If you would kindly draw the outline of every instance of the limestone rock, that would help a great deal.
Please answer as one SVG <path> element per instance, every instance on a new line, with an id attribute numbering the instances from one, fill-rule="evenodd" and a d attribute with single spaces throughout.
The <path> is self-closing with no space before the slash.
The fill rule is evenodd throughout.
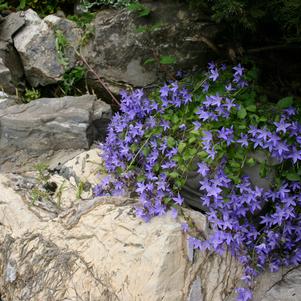
<path id="1" fill-rule="evenodd" d="M 297 301 L 301 300 L 301 268 L 299 267 L 287 272 L 282 278 L 282 279 L 274 284 L 264 295 L 262 299 L 262 301 Z"/>
<path id="2" fill-rule="evenodd" d="M 118 84 L 126 83 L 135 86 L 146 86 L 156 82 L 165 71 L 173 73 L 178 70 L 190 70 L 198 66 L 202 66 L 207 63 L 208 47 L 199 40 L 201 36 L 210 39 L 214 37 L 217 31 L 216 27 L 210 22 L 208 17 L 195 14 L 185 6 L 175 1 L 150 1 L 152 2 L 144 4 L 152 10 L 151 14 L 146 18 L 138 17 L 137 13 L 126 10 L 117 11 L 115 10 L 103 10 L 98 13 L 94 22 L 95 34 L 86 47 L 82 51 L 91 65 L 101 77 L 106 78 L 109 84 Z M 177 58 L 177 63 L 171 66 L 163 65 L 161 71 L 158 63 L 152 64 L 144 64 L 146 60 L 150 59 L 157 60 L 161 56 L 173 56 Z M 162 73 L 162 69 L 166 70 Z"/>
<path id="3" fill-rule="evenodd" d="M 94 198 L 90 196 L 86 199 L 77 198 L 72 180 L 75 176 L 93 183 L 97 180 L 95 176 L 98 166 L 95 162 L 98 156 L 98 150 L 94 149 L 82 153 L 61 165 L 61 169 L 52 168 L 50 181 L 65 181 L 66 186 L 62 191 L 60 206 L 54 198 L 46 202 L 43 198 L 33 203 L 31 199 L 31 189 L 37 185 L 37 174 L 28 173 L 21 175 L 0 173 L 0 294 L 2 301 L 79 300 L 107 301 L 111 300 L 136 301 L 226 301 L 235 300 L 233 296 L 234 289 L 241 275 L 241 268 L 229 253 L 221 257 L 213 253 L 190 252 L 187 242 L 187 235 L 181 231 L 182 218 L 173 219 L 170 214 L 152 219 L 149 223 L 145 223 L 135 216 L 133 208 L 136 204 L 136 200 L 125 197 L 106 197 Z M 258 281 L 254 301 L 300 301 L 300 268 L 272 274 L 266 273 Z M 207 235 L 209 230 L 205 216 L 198 212 L 185 209 L 185 214 L 194 220 L 198 228 Z M 70 178 L 63 172 L 67 167 L 70 171 Z M 53 162 L 53 166 L 58 166 L 60 162 Z M 17 177 L 24 178 L 20 182 Z"/>
<path id="4" fill-rule="evenodd" d="M 16 99 L 15 97 L 10 96 L 5 93 L 1 91 L 0 92 L 0 110 L 2 110 L 8 108 L 10 106 L 16 105 L 17 104 Z"/>
<path id="5" fill-rule="evenodd" d="M 33 101 L 27 104 L 17 105 L 9 107 L 0 111 L 0 170 L 3 169 L 2 163 L 6 161 L 16 160 L 16 151 L 25 151 L 33 156 L 38 156 L 50 151 L 56 151 L 64 149 L 76 150 L 89 148 L 93 141 L 100 138 L 104 133 L 103 131 L 109 120 L 111 115 L 111 110 L 109 105 L 96 99 L 96 97 L 91 95 L 86 95 L 78 97 L 44 98 Z"/>
<path id="6" fill-rule="evenodd" d="M 82 32 L 73 22 L 66 19 L 60 18 L 54 15 L 50 15 L 41 20 L 40 17 L 32 10 L 30 9 L 24 12 L 24 16 L 26 24 L 22 29 L 17 32 L 13 39 L 15 47 L 17 50 L 21 58 L 27 80 L 33 87 L 40 85 L 44 85 L 56 83 L 60 80 L 66 69 L 71 68 L 75 66 L 76 59 L 74 50 L 78 47 L 81 37 Z M 59 39 L 58 35 L 58 31 L 61 33 L 71 46 L 66 45 L 63 56 L 68 60 L 66 67 L 63 66 L 56 48 L 56 40 Z"/>

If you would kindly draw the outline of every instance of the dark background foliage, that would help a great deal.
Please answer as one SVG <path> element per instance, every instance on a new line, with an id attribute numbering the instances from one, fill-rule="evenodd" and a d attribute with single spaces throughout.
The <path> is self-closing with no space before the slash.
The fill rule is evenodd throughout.
<path id="1" fill-rule="evenodd" d="M 232 60 L 248 62 L 249 60 L 254 61 L 261 71 L 261 75 L 260 79 L 261 85 L 265 87 L 267 95 L 275 99 L 279 99 L 279 95 L 291 94 L 297 96 L 301 96 L 301 4 L 300 0 L 201 0 L 186 0 L 195 9 L 208 12 L 214 22 L 218 23 L 221 29 L 220 34 L 217 38 L 216 42 L 221 50 L 221 56 L 228 55 Z"/>

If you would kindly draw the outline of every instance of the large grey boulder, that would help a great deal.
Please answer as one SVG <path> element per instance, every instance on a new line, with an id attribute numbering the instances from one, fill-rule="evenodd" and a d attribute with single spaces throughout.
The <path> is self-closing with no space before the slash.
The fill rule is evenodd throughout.
<path id="1" fill-rule="evenodd" d="M 6 161 L 17 160 L 16 151 L 25 151 L 33 156 L 38 156 L 50 151 L 56 151 L 64 149 L 72 150 L 89 148 L 95 139 L 99 139 L 104 133 L 104 129 L 110 118 L 111 114 L 111 110 L 109 105 L 101 101 L 97 100 L 95 96 L 87 95 L 77 97 L 49 98 L 40 99 L 26 104 L 11 106 L 0 111 L 0 171 L 3 167 L 1 164 Z"/>
<path id="2" fill-rule="evenodd" d="M 76 57 L 74 49 L 78 47 L 81 38 L 82 32 L 72 21 L 52 15 L 47 16 L 43 20 L 32 10 L 30 9 L 24 12 L 25 26 L 20 29 L 15 35 L 13 39 L 15 47 L 21 58 L 27 81 L 34 87 L 41 85 L 46 85 L 56 83 L 61 80 L 65 70 L 74 67 L 76 62 Z M 56 42 L 59 36 L 64 36 L 68 44 L 63 51 L 63 55 L 65 58 L 67 64 L 65 67 L 56 48 Z"/>
<path id="3" fill-rule="evenodd" d="M 217 31 L 216 27 L 210 22 L 208 17 L 202 15 L 189 10 L 187 4 L 186 6 L 175 1 L 151 1 L 145 4 L 152 10 L 151 15 L 145 18 L 139 17 L 137 13 L 125 9 L 120 11 L 112 10 L 103 10 L 98 13 L 94 22 L 95 32 L 94 36 L 86 46 L 82 50 L 82 52 L 90 64 L 100 76 L 105 78 L 109 84 L 120 84 L 124 83 L 136 86 L 147 86 L 157 81 L 162 75 L 166 75 L 166 71 L 173 73 L 178 70 L 188 70 L 207 64 L 208 54 L 208 46 L 202 42 L 202 38 L 213 39 Z M 168 56 L 173 56 L 177 59 L 177 63 L 173 66 L 161 65 L 157 63 L 153 64 L 144 64 L 146 60 L 151 59 L 158 60 L 160 56 Z M 143 26 L 144 32 L 140 30 Z"/>

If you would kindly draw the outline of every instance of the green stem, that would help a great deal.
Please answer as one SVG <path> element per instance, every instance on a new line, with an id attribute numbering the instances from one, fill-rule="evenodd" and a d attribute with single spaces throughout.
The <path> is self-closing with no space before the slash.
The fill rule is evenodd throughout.
<path id="1" fill-rule="evenodd" d="M 148 142 L 152 136 L 148 137 L 140 148 L 135 155 L 133 159 L 132 159 L 125 172 L 128 172 L 130 167 L 132 166 L 135 161 L 137 157 L 141 152 L 143 148 Z"/>

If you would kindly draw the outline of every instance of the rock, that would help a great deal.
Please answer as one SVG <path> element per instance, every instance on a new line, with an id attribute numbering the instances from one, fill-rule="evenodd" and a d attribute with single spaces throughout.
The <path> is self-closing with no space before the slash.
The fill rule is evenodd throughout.
<path id="1" fill-rule="evenodd" d="M 188 299 L 187 301 L 201 301 L 203 300 L 201 284 L 201 281 L 199 277 L 198 276 L 192 284 L 191 289 L 189 294 Z"/>
<path id="2" fill-rule="evenodd" d="M 56 83 L 61 80 L 65 70 L 74 67 L 76 62 L 76 57 L 74 49 L 78 47 L 81 39 L 82 31 L 72 21 L 52 15 L 50 15 L 41 20 L 39 16 L 32 10 L 30 9 L 24 12 L 24 17 L 27 24 L 15 34 L 13 41 L 16 48 L 21 58 L 27 81 L 34 87 Z M 69 45 L 66 45 L 63 50 L 66 63 L 65 67 L 56 48 L 56 41 L 60 37 L 57 35 L 63 36 Z"/>
<path id="3" fill-rule="evenodd" d="M 9 69 L 5 66 L 2 59 L 0 57 L 0 91 L 4 91 L 10 94 L 15 94 L 16 90 L 15 86 L 12 83 L 11 73 Z"/>
<path id="4" fill-rule="evenodd" d="M 0 85 L 4 91 L 10 94 L 16 94 L 16 88 L 21 91 L 23 90 L 25 85 L 24 80 L 24 72 L 22 63 L 18 53 L 15 48 L 13 44 L 13 38 L 16 33 L 25 25 L 25 20 L 21 12 L 16 13 L 12 13 L 5 17 L 2 22 L 0 28 Z"/>
<path id="5" fill-rule="evenodd" d="M 32 172 L 21 175 L 0 173 L 0 295 L 3 301 L 18 300 L 26 301 L 55 300 L 87 300 L 158 301 L 225 301 L 234 300 L 233 293 L 241 274 L 241 268 L 229 253 L 221 257 L 212 253 L 193 252 L 192 261 L 188 259 L 187 235 L 181 231 L 182 218 L 173 219 L 170 214 L 152 219 L 148 224 L 135 217 L 133 208 L 136 204 L 136 200 L 123 197 L 77 198 L 71 179 L 58 172 L 52 175 L 49 181 L 64 182 L 65 187 L 61 191 L 61 202 L 57 203 L 57 195 L 47 201 L 42 199 L 33 203 L 31 199 L 31 190 L 38 182 Z M 300 294 L 300 268 L 284 270 L 283 281 L 281 272 L 272 274 L 266 273 L 258 281 L 255 292 L 255 301 L 297 301 Z M 95 173 L 99 166 L 94 161 L 98 156 L 98 150 L 94 149 L 82 153 L 61 165 L 62 169 L 69 168 L 71 173 L 92 183 L 96 181 Z M 205 215 L 185 208 L 185 213 L 196 222 L 197 227 L 207 235 L 209 230 Z M 60 162 L 53 162 L 53 166 L 58 166 Z"/>
<path id="6" fill-rule="evenodd" d="M 86 149 L 90 147 L 94 140 L 101 138 L 104 134 L 103 131 L 109 120 L 111 115 L 111 110 L 109 105 L 96 99 L 96 97 L 91 95 L 85 95 L 80 97 L 44 98 L 25 104 L 12 106 L 0 111 L 0 170 L 4 170 L 3 162 L 19 159 L 14 152 L 21 151 L 25 151 L 33 157 L 42 155 L 50 151 L 54 152 L 64 149 L 74 150 L 81 149 Z"/>
<path id="7" fill-rule="evenodd" d="M 22 12 L 18 12 L 16 13 L 12 13 L 5 17 L 2 22 L 1 24 L 0 33 L 1 41 L 12 42 L 13 37 L 25 24 L 25 20 Z"/>
<path id="8" fill-rule="evenodd" d="M 7 94 L 0 91 L 0 110 L 1 110 L 5 109 L 9 107 L 17 104 L 16 99 L 17 98 L 7 95 Z"/>
<path id="9" fill-rule="evenodd" d="M 217 31 L 216 27 L 210 22 L 208 17 L 197 14 L 189 10 L 186 6 L 175 1 L 150 1 L 152 2 L 144 4 L 152 9 L 151 15 L 145 18 L 138 17 L 137 13 L 126 10 L 103 10 L 98 12 L 94 22 L 95 32 L 94 36 L 82 50 L 82 52 L 90 64 L 100 76 L 105 78 L 109 84 L 129 84 L 137 87 L 146 86 L 158 81 L 166 71 L 173 73 L 178 70 L 191 70 L 196 67 L 202 66 L 207 63 L 208 53 L 208 48 L 204 43 L 200 42 L 201 37 L 205 37 L 209 39 L 213 39 Z M 152 59 L 156 60 L 161 56 L 167 56 L 167 55 L 176 57 L 177 63 L 171 67 L 166 65 L 160 68 L 158 63 L 152 64 L 144 64 L 145 60 Z M 142 27 L 146 28 L 144 32 L 139 31 Z M 153 25 L 157 25 L 155 29 Z M 150 29 L 152 25 L 154 29 Z"/>
<path id="10" fill-rule="evenodd" d="M 290 271 L 283 276 L 281 280 L 273 284 L 270 289 L 266 291 L 266 292 L 261 300 L 262 301 L 297 301 L 301 300 L 301 268 L 299 267 Z"/>

